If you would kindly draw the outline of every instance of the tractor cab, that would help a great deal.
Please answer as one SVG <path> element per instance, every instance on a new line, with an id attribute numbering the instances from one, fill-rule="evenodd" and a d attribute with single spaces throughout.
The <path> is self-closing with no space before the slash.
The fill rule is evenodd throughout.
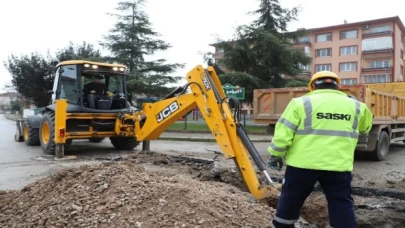
<path id="1" fill-rule="evenodd" d="M 68 112 L 118 112 L 124 109 L 132 108 L 128 101 L 128 96 L 126 86 L 126 67 L 118 64 L 110 64 L 78 60 L 61 62 L 56 68 L 55 77 L 52 93 L 52 105 L 59 99 L 66 99 L 68 104 Z"/>

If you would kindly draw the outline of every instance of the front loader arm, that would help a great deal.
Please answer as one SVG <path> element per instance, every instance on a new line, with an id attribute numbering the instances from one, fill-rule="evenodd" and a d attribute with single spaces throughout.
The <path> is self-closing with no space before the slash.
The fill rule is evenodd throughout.
<path id="1" fill-rule="evenodd" d="M 278 191 L 273 187 L 266 185 L 262 185 L 257 178 L 253 165 L 250 160 L 249 155 L 256 164 L 259 170 L 262 171 L 269 183 L 273 184 L 271 179 L 266 170 L 264 163 L 239 122 L 233 113 L 227 100 L 221 84 L 217 75 L 212 67 L 205 69 L 199 64 L 187 74 L 187 84 L 170 95 L 166 99 L 153 103 L 145 103 L 142 111 L 136 113 L 135 130 L 136 136 L 138 141 L 151 140 L 155 140 L 159 138 L 160 134 L 181 117 L 193 110 L 197 105 L 212 133 L 226 158 L 233 158 L 250 193 L 257 199 L 261 199 L 275 195 Z M 186 93 L 189 87 L 190 92 Z"/>

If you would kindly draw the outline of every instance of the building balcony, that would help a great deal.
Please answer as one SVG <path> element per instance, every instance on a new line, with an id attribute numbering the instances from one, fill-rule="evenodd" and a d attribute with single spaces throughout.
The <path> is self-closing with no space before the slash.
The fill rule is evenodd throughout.
<path id="1" fill-rule="evenodd" d="M 311 72 L 307 70 L 304 70 L 300 73 L 299 74 L 300 76 L 304 76 L 311 75 Z"/>
<path id="2" fill-rule="evenodd" d="M 304 49 L 306 45 L 308 47 L 309 47 L 313 46 L 312 45 L 310 41 L 295 41 L 293 44 L 293 48 L 296 49 Z"/>
<path id="3" fill-rule="evenodd" d="M 214 57 L 217 59 L 223 59 L 224 55 L 224 52 L 220 51 L 221 52 L 216 52 L 214 53 Z"/>
<path id="4" fill-rule="evenodd" d="M 392 31 L 390 30 L 386 30 L 388 31 L 374 32 L 367 32 L 362 34 L 362 37 L 365 38 L 373 37 L 384 36 L 392 36 Z"/>
<path id="5" fill-rule="evenodd" d="M 393 48 L 384 48 L 382 49 L 367 50 L 363 50 L 362 53 L 363 54 L 369 54 L 384 53 L 393 53 Z"/>
<path id="6" fill-rule="evenodd" d="M 381 49 L 367 50 L 363 50 L 362 53 L 362 57 L 366 59 L 371 58 L 385 58 L 393 56 L 394 50 L 391 48 L 384 48 L 386 49 Z"/>
<path id="7" fill-rule="evenodd" d="M 362 72 L 383 72 L 388 73 L 392 72 L 392 67 L 363 67 L 362 70 Z"/>

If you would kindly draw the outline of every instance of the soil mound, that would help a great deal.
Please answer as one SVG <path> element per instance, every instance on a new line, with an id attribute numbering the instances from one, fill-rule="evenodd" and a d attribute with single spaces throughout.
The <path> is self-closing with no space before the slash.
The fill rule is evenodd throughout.
<path id="1" fill-rule="evenodd" d="M 253 199 L 249 194 L 227 184 L 213 181 L 198 181 L 187 175 L 160 174 L 147 171 L 131 161 L 123 161 L 63 170 L 55 175 L 38 181 L 18 191 L 0 192 L 0 224 L 4 227 L 268 227 L 273 216 L 274 209 Z"/>

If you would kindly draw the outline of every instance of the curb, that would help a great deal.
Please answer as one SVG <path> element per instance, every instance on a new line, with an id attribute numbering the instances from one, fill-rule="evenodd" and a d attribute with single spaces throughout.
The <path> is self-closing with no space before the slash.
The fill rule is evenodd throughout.
<path id="1" fill-rule="evenodd" d="M 184 133 L 206 133 L 210 134 L 213 133 L 209 130 L 180 130 L 166 129 L 165 132 L 169 132 Z M 269 134 L 268 133 L 262 132 L 254 132 L 246 130 L 247 134 L 252 135 L 261 135 L 265 136 Z"/>
<path id="2" fill-rule="evenodd" d="M 7 119 L 13 121 L 17 121 L 17 119 L 7 117 L 7 116 L 4 117 Z M 20 119 L 20 118 L 19 117 L 19 119 Z"/>
<path id="3" fill-rule="evenodd" d="M 158 140 L 175 141 L 184 141 L 201 142 L 216 142 L 215 138 L 210 138 L 192 137 L 159 137 Z M 271 139 L 250 139 L 251 142 L 271 142 Z"/>
<path id="4" fill-rule="evenodd" d="M 158 140 L 175 141 L 180 141 L 199 142 L 216 142 L 216 141 L 214 137 L 179 137 L 161 136 L 163 137 L 159 137 Z M 209 131 L 203 131 L 189 130 L 191 131 L 183 130 L 166 130 L 165 132 L 171 133 L 169 132 L 178 133 L 189 133 L 191 134 L 196 133 L 212 133 Z M 267 139 L 263 138 L 264 139 L 250 139 L 251 142 L 271 142 L 271 139 Z M 6 119 L 13 121 L 17 121 L 15 119 L 7 117 L 5 114 Z M 253 135 L 265 135 L 263 134 L 253 134 L 248 132 L 248 134 Z"/>

